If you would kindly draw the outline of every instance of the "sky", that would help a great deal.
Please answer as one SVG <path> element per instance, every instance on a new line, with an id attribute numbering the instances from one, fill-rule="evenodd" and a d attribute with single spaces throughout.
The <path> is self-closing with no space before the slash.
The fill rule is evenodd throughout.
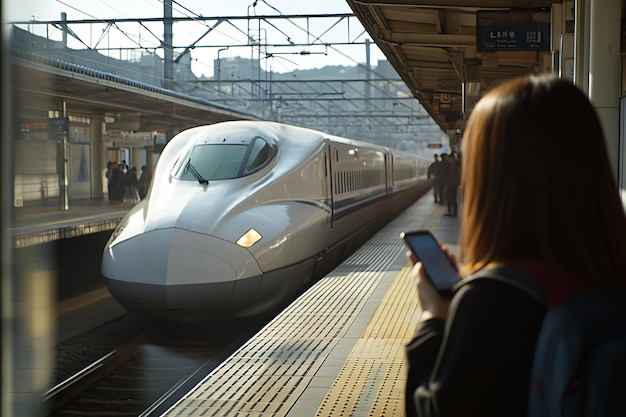
<path id="1" fill-rule="evenodd" d="M 248 58 L 260 58 L 264 69 L 285 74 L 296 69 L 320 68 L 329 65 L 342 65 L 351 66 L 366 63 L 366 39 L 371 39 L 357 19 L 322 18 L 312 19 L 271 19 L 263 22 L 233 19 L 219 24 L 206 34 L 218 20 L 201 21 L 198 17 L 222 17 L 226 16 L 331 14 L 352 12 L 344 0 L 173 0 L 173 17 L 194 17 L 192 21 L 174 24 L 173 35 L 175 51 L 180 53 L 187 47 L 196 43 L 196 47 L 190 51 L 193 71 L 197 76 L 211 76 L 215 73 L 213 59 L 240 56 Z M 163 0 L 4 0 L 2 4 L 4 22 L 60 20 L 62 11 L 66 13 L 68 20 L 158 18 L 163 16 Z M 80 39 L 69 38 L 71 48 L 105 48 L 113 50 L 112 55 L 124 59 L 132 59 L 136 54 L 155 53 L 162 57 L 162 51 L 159 47 L 163 36 L 163 26 L 161 22 L 139 23 L 118 23 L 116 27 L 108 27 L 106 23 L 74 25 L 69 26 Z M 61 32 L 55 27 L 43 25 L 31 25 L 31 30 L 40 35 L 60 40 Z M 375 66 L 377 61 L 386 58 L 372 42 L 370 48 L 370 63 Z M 252 47 L 239 46 L 249 44 L 248 39 L 258 43 Z M 316 46 L 306 46 L 314 41 Z M 259 43 L 270 46 L 259 47 Z M 132 47 L 136 52 L 129 52 Z"/>

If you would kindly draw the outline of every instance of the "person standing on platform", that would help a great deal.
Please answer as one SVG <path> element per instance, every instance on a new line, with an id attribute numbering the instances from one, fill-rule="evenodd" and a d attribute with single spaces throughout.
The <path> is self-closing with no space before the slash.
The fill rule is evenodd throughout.
<path id="1" fill-rule="evenodd" d="M 460 184 L 460 166 L 455 154 L 451 153 L 448 158 L 447 165 L 445 168 L 448 172 L 446 190 L 447 216 L 457 217 L 458 205 L 458 188 Z"/>
<path id="2" fill-rule="evenodd" d="M 431 163 L 428 169 L 427 174 L 429 183 L 433 189 L 434 203 L 438 203 L 441 199 L 439 192 L 439 188 L 438 171 L 441 164 L 438 155 L 434 153 L 434 162 Z"/>
<path id="3" fill-rule="evenodd" d="M 439 204 L 443 205 L 446 204 L 446 198 L 447 196 L 446 191 L 449 177 L 448 162 L 449 155 L 446 153 L 441 153 L 441 160 L 437 168 L 438 181 L 439 193 Z"/>
<path id="4" fill-rule="evenodd" d="M 459 248 L 460 274 L 463 278 L 450 299 L 443 299 L 429 281 L 421 263 L 408 253 L 413 266 L 411 274 L 416 286 L 422 311 L 415 337 L 406 347 L 408 374 L 406 389 L 406 416 L 492 416 L 525 417 L 527 412 L 531 369 L 537 337 L 547 309 L 589 290 L 626 295 L 626 216 L 611 167 L 599 118 L 587 97 L 570 82 L 551 76 L 529 76 L 504 82 L 489 92 L 478 102 L 469 118 L 462 145 L 462 200 Z M 545 290 L 548 303 L 542 303 L 520 287 L 494 279 L 470 279 L 478 273 L 488 276 L 501 266 L 517 271 Z"/>
<path id="5" fill-rule="evenodd" d="M 140 200 L 139 195 L 139 187 L 137 173 L 137 168 L 133 166 L 128 171 L 125 175 L 126 185 L 126 195 L 124 200 L 127 202 L 137 202 Z"/>
<path id="6" fill-rule="evenodd" d="M 152 178 L 151 170 L 144 165 L 141 170 L 142 172 L 138 182 L 139 191 L 139 195 L 140 199 L 144 199 L 147 194 L 148 189 Z"/>
<path id="7" fill-rule="evenodd" d="M 111 178 L 111 191 L 113 196 L 111 200 L 118 201 L 123 201 L 124 199 L 126 188 L 126 182 L 122 164 L 115 164 L 114 162 Z"/>
<path id="8" fill-rule="evenodd" d="M 126 160 L 122 160 L 121 165 L 122 169 L 122 173 L 123 171 L 124 175 L 126 175 L 129 169 L 129 167 L 127 163 L 126 164 Z"/>
<path id="9" fill-rule="evenodd" d="M 116 169 L 117 165 L 116 163 L 112 161 L 108 161 L 107 165 L 106 176 L 107 182 L 108 198 L 109 200 L 113 200 L 114 195 L 112 183 L 113 171 Z"/>

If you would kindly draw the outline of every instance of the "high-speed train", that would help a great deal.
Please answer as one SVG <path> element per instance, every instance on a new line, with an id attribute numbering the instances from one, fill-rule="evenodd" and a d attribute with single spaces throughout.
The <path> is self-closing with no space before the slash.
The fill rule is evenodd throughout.
<path id="1" fill-rule="evenodd" d="M 225 317 L 243 317 L 264 313 L 286 303 L 311 282 L 331 270 L 369 237 L 427 190 L 427 170 L 429 159 L 308 129 L 272 122 L 231 121 L 188 129 L 173 137 L 162 152 L 147 196 L 126 214 L 104 247 L 101 269 L 111 295 L 128 310 L 157 318 L 183 321 Z"/>

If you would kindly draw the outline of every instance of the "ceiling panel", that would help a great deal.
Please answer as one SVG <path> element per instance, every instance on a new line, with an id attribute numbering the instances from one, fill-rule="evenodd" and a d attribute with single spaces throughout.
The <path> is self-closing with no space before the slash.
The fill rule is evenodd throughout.
<path id="1" fill-rule="evenodd" d="M 348 4 L 414 95 L 439 125 L 452 136 L 464 127 L 466 118 L 481 94 L 490 88 L 506 79 L 532 72 L 542 72 L 550 69 L 550 53 L 532 51 L 476 52 L 476 13 L 480 10 L 496 10 L 549 8 L 554 1 L 473 0 L 347 0 Z"/>

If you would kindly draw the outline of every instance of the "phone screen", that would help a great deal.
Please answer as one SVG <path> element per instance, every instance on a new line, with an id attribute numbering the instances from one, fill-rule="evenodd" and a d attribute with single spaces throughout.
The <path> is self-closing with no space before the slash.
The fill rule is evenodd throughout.
<path id="1" fill-rule="evenodd" d="M 408 246 L 422 264 L 426 274 L 440 294 L 447 296 L 451 295 L 452 287 L 459 282 L 460 278 L 455 266 L 441 249 L 437 241 L 431 233 L 427 231 L 404 232 L 402 236 Z"/>

